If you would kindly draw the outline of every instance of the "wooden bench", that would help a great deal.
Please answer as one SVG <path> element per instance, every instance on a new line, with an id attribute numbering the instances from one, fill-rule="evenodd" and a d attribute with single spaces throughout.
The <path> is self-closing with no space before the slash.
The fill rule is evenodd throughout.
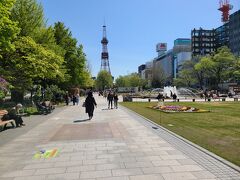
<path id="1" fill-rule="evenodd" d="M 0 131 L 4 130 L 5 128 L 6 130 L 7 124 L 9 124 L 10 123 L 14 129 L 15 125 L 15 123 L 14 125 L 15 121 L 11 119 L 12 120 L 7 120 L 5 121 L 1 120 L 3 116 L 4 115 L 8 113 L 6 110 L 0 110 Z"/>
<path id="2" fill-rule="evenodd" d="M 4 121 L 0 120 L 0 131 L 4 130 L 5 129 L 6 129 L 8 123 L 9 125 L 9 122 L 12 126 L 13 129 L 15 127 L 14 122 L 16 121 L 12 120 L 8 120 Z"/>

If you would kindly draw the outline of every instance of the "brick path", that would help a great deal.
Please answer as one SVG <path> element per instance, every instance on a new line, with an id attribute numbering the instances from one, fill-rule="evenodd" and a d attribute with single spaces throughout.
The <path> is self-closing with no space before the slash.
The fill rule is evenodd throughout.
<path id="1" fill-rule="evenodd" d="M 163 180 L 212 179 L 240 179 L 240 173 L 182 140 L 161 128 L 154 130 L 152 128 L 153 124 L 122 107 L 116 110 L 106 110 L 106 100 L 101 97 L 96 97 L 98 105 L 94 117 L 91 121 L 86 121 L 87 117 L 82 107 L 78 106 L 71 106 L 65 108 L 54 116 L 41 116 L 48 119 L 31 130 L 7 143 L 0 148 L 0 179 L 28 180 L 49 179 L 74 179 L 109 180 Z M 52 149 L 55 148 L 60 148 L 59 156 L 51 159 L 33 159 L 33 155 L 39 150 L 44 149 Z"/>

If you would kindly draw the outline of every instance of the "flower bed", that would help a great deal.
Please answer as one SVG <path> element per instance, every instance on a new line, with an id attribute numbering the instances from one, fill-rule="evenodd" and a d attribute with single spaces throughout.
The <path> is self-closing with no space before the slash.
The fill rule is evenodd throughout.
<path id="1" fill-rule="evenodd" d="M 196 108 L 187 106 L 183 106 L 175 105 L 177 106 L 169 105 L 157 105 L 155 106 L 151 106 L 150 108 L 158 110 L 165 112 L 209 112 L 211 111 Z"/>

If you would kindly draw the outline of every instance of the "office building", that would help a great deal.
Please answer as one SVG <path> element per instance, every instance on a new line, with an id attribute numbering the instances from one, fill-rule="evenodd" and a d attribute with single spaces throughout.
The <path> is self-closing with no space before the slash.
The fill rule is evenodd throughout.
<path id="1" fill-rule="evenodd" d="M 229 24 L 229 47 L 234 54 L 240 56 L 240 10 L 239 10 L 234 13 L 230 15 Z"/>
<path id="2" fill-rule="evenodd" d="M 206 30 L 201 28 L 199 29 L 194 29 L 191 31 L 192 51 L 192 56 L 203 55 L 207 55 L 212 53 L 216 50 L 215 37 L 215 30 Z"/>

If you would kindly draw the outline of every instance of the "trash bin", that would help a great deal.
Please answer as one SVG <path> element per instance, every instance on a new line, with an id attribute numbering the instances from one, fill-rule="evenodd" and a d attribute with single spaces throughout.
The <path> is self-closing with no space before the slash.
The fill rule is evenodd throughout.
<path id="1" fill-rule="evenodd" d="M 225 101 L 227 99 L 223 98 L 222 97 L 222 101 Z"/>
<path id="2" fill-rule="evenodd" d="M 177 103 L 178 102 L 181 100 L 177 99 Z"/>
<path id="3" fill-rule="evenodd" d="M 210 100 L 212 99 L 208 98 L 208 102 L 212 101 Z"/>
<path id="4" fill-rule="evenodd" d="M 192 102 L 195 102 L 195 99 L 192 99 Z"/>
<path id="5" fill-rule="evenodd" d="M 151 99 L 149 97 L 148 102 L 151 102 Z"/>

